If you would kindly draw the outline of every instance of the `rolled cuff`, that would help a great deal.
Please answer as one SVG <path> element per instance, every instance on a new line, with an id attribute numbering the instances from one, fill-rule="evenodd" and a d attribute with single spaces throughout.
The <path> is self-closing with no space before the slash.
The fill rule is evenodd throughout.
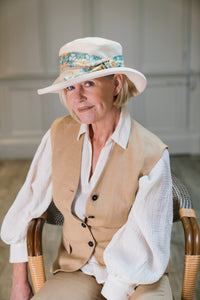
<path id="1" fill-rule="evenodd" d="M 28 260 L 27 245 L 26 241 L 23 242 L 15 244 L 11 244 L 10 247 L 10 257 L 9 259 L 10 263 L 14 263 L 27 262 Z"/>
<path id="2" fill-rule="evenodd" d="M 101 293 L 106 299 L 111 300 L 128 300 L 130 295 L 133 293 L 134 293 L 136 285 L 131 284 L 131 285 L 125 282 L 120 281 L 120 280 L 113 276 L 109 275 L 102 289 Z"/>

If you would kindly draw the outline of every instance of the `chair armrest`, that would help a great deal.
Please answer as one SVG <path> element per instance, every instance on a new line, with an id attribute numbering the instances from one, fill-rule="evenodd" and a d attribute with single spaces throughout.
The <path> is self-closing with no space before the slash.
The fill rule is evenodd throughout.
<path id="1" fill-rule="evenodd" d="M 27 237 L 27 246 L 28 256 L 33 256 L 35 255 L 34 246 L 34 240 L 35 228 L 37 220 L 38 219 L 32 219 L 29 224 L 28 226 Z"/>
<path id="2" fill-rule="evenodd" d="M 46 280 L 45 273 L 43 256 L 42 251 L 42 233 L 43 227 L 46 217 L 45 213 L 44 215 L 43 215 L 37 219 L 33 219 L 29 224 L 27 235 L 27 241 L 28 259 L 29 267 L 35 293 L 41 288 Z"/>
<path id="3" fill-rule="evenodd" d="M 42 249 L 42 235 L 43 227 L 45 222 L 45 218 L 43 217 L 39 217 L 41 218 L 38 218 L 36 223 L 35 230 L 34 242 L 35 256 L 39 256 L 43 254 Z"/>
<path id="4" fill-rule="evenodd" d="M 183 225 L 185 233 L 185 249 L 184 266 L 184 270 L 182 288 L 182 300 L 192 300 L 193 298 L 195 287 L 198 272 L 199 268 L 200 256 L 200 250 L 199 243 L 200 235 L 198 225 L 196 219 L 197 218 L 191 217 L 192 218 L 186 217 L 181 218 Z"/>
<path id="5" fill-rule="evenodd" d="M 61 213 L 56 207 L 53 201 L 52 201 L 46 212 L 43 215 L 36 219 L 31 220 L 28 227 L 27 237 L 27 241 L 28 259 L 31 276 L 33 282 L 33 286 L 36 293 L 40 289 L 46 280 L 44 265 L 43 255 L 42 248 L 42 232 L 44 223 L 46 222 L 50 224 L 62 225 L 64 219 Z"/>
<path id="6" fill-rule="evenodd" d="M 191 208 L 191 211 L 187 209 L 188 210 L 181 211 L 181 219 L 183 226 L 185 234 L 185 248 L 184 269 L 182 289 L 182 300 L 192 300 L 195 288 L 195 285 L 197 277 L 199 267 L 200 257 L 200 232 L 194 211 Z"/>
<path id="7" fill-rule="evenodd" d="M 192 199 L 190 194 L 186 186 L 172 173 L 173 193 L 174 220 L 174 222 L 181 220 L 183 227 L 185 235 L 185 247 L 184 268 L 182 288 L 182 295 L 181 300 L 192 300 L 194 292 L 200 258 L 200 233 L 194 209 L 193 208 Z"/>
<path id="8" fill-rule="evenodd" d="M 193 243 L 194 247 L 193 252 L 194 255 L 200 255 L 200 230 L 197 222 L 196 217 L 194 218 L 190 218 L 191 226 L 192 224 L 193 234 L 193 238 L 194 242 Z"/>

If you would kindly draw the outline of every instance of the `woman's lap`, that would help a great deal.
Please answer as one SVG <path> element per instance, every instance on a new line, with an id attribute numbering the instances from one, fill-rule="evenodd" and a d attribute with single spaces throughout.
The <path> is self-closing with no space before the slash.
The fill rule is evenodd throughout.
<path id="1" fill-rule="evenodd" d="M 102 285 L 99 285 L 96 281 L 94 277 L 85 274 L 80 271 L 71 273 L 59 272 L 46 282 L 40 290 L 32 299 L 35 300 L 56 300 L 54 299 L 63 300 L 71 299 L 76 300 L 106 300 L 101 294 Z M 153 299 L 162 300 L 170 300 L 172 299 L 170 286 L 168 276 L 164 275 L 159 281 L 153 284 L 149 285 L 141 285 L 137 288 L 135 292 L 128 300 L 155 300 Z"/>
<path id="2" fill-rule="evenodd" d="M 105 300 L 101 293 L 102 286 L 97 283 L 94 277 L 87 275 L 80 271 L 70 273 L 60 272 L 55 275 L 47 281 L 45 283 L 43 287 L 39 291 L 32 299 L 35 300 L 56 300 L 54 299 L 63 300 L 71 299 L 74 300 Z"/>

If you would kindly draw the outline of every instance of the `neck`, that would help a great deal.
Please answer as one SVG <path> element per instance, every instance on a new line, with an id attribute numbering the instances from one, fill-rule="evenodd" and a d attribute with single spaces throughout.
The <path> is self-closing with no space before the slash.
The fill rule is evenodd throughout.
<path id="1" fill-rule="evenodd" d="M 90 124 L 89 130 L 90 136 L 92 143 L 97 143 L 103 147 L 107 141 L 114 131 L 119 121 L 120 117 L 120 109 L 117 108 L 113 110 L 113 111 L 109 117 L 104 119 L 101 121 Z"/>

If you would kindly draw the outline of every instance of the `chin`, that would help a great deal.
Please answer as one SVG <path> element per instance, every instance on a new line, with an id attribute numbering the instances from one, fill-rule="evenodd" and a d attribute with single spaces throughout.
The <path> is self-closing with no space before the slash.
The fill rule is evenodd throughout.
<path id="1" fill-rule="evenodd" d="M 94 123 L 95 123 L 95 122 L 88 120 L 84 120 L 86 119 L 82 120 L 81 119 L 81 123 L 88 125 Z"/>
<path id="2" fill-rule="evenodd" d="M 81 122 L 82 123 L 87 124 L 91 124 L 96 122 L 97 121 L 96 118 L 93 117 L 81 116 L 80 115 L 78 116 Z"/>

